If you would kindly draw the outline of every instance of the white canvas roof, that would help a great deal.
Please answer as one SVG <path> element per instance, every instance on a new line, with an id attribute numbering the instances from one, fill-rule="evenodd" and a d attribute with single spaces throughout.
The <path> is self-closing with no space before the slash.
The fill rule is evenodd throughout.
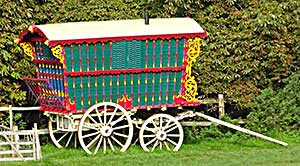
<path id="1" fill-rule="evenodd" d="M 207 34 L 198 23 L 194 20 L 190 18 L 156 18 L 149 20 L 149 25 L 145 25 L 145 20 L 143 19 L 124 20 L 108 21 L 101 21 L 79 22 L 61 23 L 53 24 L 37 25 L 34 27 L 40 30 L 45 36 L 49 42 L 62 41 L 67 40 L 69 41 L 74 40 L 95 39 L 108 38 L 121 37 L 144 36 L 166 35 L 187 34 Z"/>

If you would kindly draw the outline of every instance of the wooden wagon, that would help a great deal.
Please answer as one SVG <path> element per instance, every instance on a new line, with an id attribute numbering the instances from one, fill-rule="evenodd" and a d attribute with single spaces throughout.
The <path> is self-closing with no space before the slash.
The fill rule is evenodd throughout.
<path id="1" fill-rule="evenodd" d="M 187 106 L 196 106 L 200 104 L 197 98 L 197 84 L 191 73 L 192 64 L 200 54 L 201 38 L 206 38 L 206 33 L 192 18 L 164 18 L 145 20 L 141 19 L 131 20 L 79 22 L 39 25 L 33 25 L 26 29 L 19 35 L 17 42 L 23 49 L 25 54 L 30 56 L 36 67 L 36 78 L 23 78 L 26 83 L 39 102 L 41 109 L 49 118 L 49 131 L 52 140 L 57 147 L 76 145 L 77 136 L 82 147 L 88 154 L 96 154 L 101 148 L 104 152 L 108 149 L 124 151 L 130 146 L 134 133 L 134 126 L 140 129 L 138 138 L 142 147 L 145 151 L 165 148 L 176 151 L 180 148 L 183 140 L 183 130 L 177 118 L 171 115 L 175 109 Z"/>

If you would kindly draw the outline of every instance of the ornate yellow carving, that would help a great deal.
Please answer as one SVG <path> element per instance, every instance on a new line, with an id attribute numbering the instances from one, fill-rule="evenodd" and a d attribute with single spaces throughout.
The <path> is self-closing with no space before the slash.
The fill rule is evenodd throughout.
<path id="1" fill-rule="evenodd" d="M 31 43 L 23 42 L 25 43 L 20 43 L 20 45 L 22 48 L 25 54 L 31 58 L 31 60 L 34 60 L 34 48 Z"/>
<path id="2" fill-rule="evenodd" d="M 196 63 L 196 58 L 200 55 L 201 39 L 197 37 L 198 38 L 190 39 L 188 41 L 188 49 L 186 61 L 187 63 L 186 69 L 185 84 L 184 83 L 185 88 L 185 92 L 182 96 L 185 100 L 189 102 L 193 102 L 197 101 L 196 94 L 197 96 L 197 83 L 195 80 L 194 75 L 193 77 L 191 71 L 192 65 L 195 61 Z"/>
<path id="3" fill-rule="evenodd" d="M 59 59 L 61 64 L 63 64 L 63 68 L 65 68 L 64 62 L 63 49 L 61 45 L 58 45 L 52 48 L 51 49 L 53 56 L 54 56 Z"/>

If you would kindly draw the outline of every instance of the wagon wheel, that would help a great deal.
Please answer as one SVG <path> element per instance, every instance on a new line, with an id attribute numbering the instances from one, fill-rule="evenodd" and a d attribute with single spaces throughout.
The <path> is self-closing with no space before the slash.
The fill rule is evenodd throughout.
<path id="1" fill-rule="evenodd" d="M 140 144 L 145 151 L 154 151 L 154 150 L 159 147 L 162 151 L 163 148 L 168 150 L 177 151 L 178 151 L 182 144 L 184 135 L 182 127 L 180 123 L 173 117 L 167 114 L 155 114 L 147 119 L 142 126 L 139 135 Z"/>
<path id="2" fill-rule="evenodd" d="M 100 148 L 100 146 L 104 153 L 108 150 L 106 149 L 109 148 L 113 151 L 118 150 L 122 152 L 126 151 L 129 146 L 130 146 L 133 135 L 133 125 L 130 116 L 126 110 L 121 106 L 117 104 L 109 102 L 103 102 L 105 103 L 100 103 L 93 106 L 88 109 L 85 113 L 80 121 L 78 132 L 79 141 L 83 149 L 89 154 L 97 154 Z"/>
<path id="3" fill-rule="evenodd" d="M 74 146 L 72 147 L 77 147 L 77 132 L 74 132 L 78 130 L 74 129 L 63 129 L 60 127 L 57 126 L 59 125 L 56 120 L 57 119 L 52 119 L 54 118 L 50 117 L 48 123 L 48 128 L 50 137 L 52 141 L 55 145 L 56 147 L 61 148 L 65 147 L 69 147 Z"/>

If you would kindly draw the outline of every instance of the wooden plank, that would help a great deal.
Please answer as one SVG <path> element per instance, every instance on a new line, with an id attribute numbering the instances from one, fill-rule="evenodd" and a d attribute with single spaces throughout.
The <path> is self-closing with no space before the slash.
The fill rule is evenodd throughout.
<path id="1" fill-rule="evenodd" d="M 0 151 L 0 155 L 12 154 L 16 152 L 13 150 L 7 150 L 5 151 Z M 35 152 L 32 150 L 19 150 L 17 151 L 21 154 L 29 154 Z M 24 159 L 23 155 L 22 156 Z"/>
<path id="2" fill-rule="evenodd" d="M 221 120 L 214 118 L 198 112 L 194 113 L 198 116 L 199 116 L 215 123 L 226 126 L 233 129 L 243 132 L 247 134 L 261 138 L 269 141 L 272 142 L 285 146 L 289 145 L 288 144 L 284 142 L 271 138 L 253 131 L 237 126 Z"/>
<path id="3" fill-rule="evenodd" d="M 219 119 L 221 119 L 225 114 L 225 107 L 223 94 L 218 94 L 218 101 L 219 107 L 218 105 L 219 111 Z"/>
<path id="4" fill-rule="evenodd" d="M 181 125 L 184 126 L 209 126 L 214 123 L 212 122 L 202 122 L 188 121 L 180 121 Z"/>
<path id="5" fill-rule="evenodd" d="M 18 158 L 0 158 L 0 162 L 1 162 L 4 161 L 2 162 L 7 161 L 25 161 L 34 160 L 34 158 L 32 157 L 24 157 L 24 159 Z"/>
<path id="6" fill-rule="evenodd" d="M 0 107 L 0 111 L 9 111 L 11 109 L 13 111 L 27 111 L 34 110 L 38 110 L 41 108 L 39 107 L 13 107 L 9 106 L 11 107 Z"/>
<path id="7" fill-rule="evenodd" d="M 32 142 L 12 142 L 15 146 L 16 144 L 19 145 L 31 145 L 34 143 Z M 0 142 L 0 146 L 9 145 L 11 145 L 7 142 Z"/>

